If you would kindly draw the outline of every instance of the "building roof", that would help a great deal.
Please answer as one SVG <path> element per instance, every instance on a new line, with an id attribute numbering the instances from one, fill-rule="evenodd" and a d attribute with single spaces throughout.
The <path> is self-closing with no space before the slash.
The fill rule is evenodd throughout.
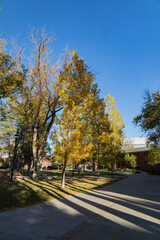
<path id="1" fill-rule="evenodd" d="M 126 153 L 133 153 L 140 152 L 149 151 L 150 149 L 150 147 L 140 147 L 142 148 L 138 147 L 140 148 L 125 149 L 122 150 Z"/>
<path id="2" fill-rule="evenodd" d="M 123 146 L 124 148 L 128 147 L 137 148 L 147 147 L 147 143 L 148 139 L 149 138 L 143 137 L 139 138 L 124 138 L 123 142 Z"/>

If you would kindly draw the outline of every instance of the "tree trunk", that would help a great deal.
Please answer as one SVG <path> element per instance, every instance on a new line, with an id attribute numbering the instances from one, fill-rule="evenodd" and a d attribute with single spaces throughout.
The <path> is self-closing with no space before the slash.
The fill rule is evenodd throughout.
<path id="1" fill-rule="evenodd" d="M 33 156 L 34 166 L 34 170 L 32 175 L 32 179 L 34 180 L 38 180 L 39 178 L 39 168 L 38 157 L 37 142 L 37 136 L 38 134 L 37 125 L 35 122 L 35 125 L 33 133 L 33 143 L 32 148 Z"/>
<path id="2" fill-rule="evenodd" d="M 32 167 L 33 169 L 33 163 L 34 165 L 33 160 L 33 154 L 32 150 L 33 152 L 32 146 L 30 143 L 30 148 L 28 149 L 30 149 L 29 153 L 28 166 L 27 173 L 29 174 L 31 170 Z"/>
<path id="3" fill-rule="evenodd" d="M 65 170 L 67 161 L 67 157 L 65 157 L 65 158 L 62 171 L 62 179 L 61 186 L 63 190 L 65 187 Z"/>
<path id="4" fill-rule="evenodd" d="M 42 162 L 43 160 L 42 155 L 42 151 L 43 151 L 41 147 L 39 150 L 38 148 L 38 167 L 39 171 L 42 170 Z"/>
<path id="5" fill-rule="evenodd" d="M 28 165 L 27 174 L 31 173 L 30 172 L 31 166 L 31 162 L 29 162 Z"/>
<path id="6" fill-rule="evenodd" d="M 113 167 L 112 165 L 111 172 L 111 176 L 113 179 Z"/>
<path id="7" fill-rule="evenodd" d="M 37 147 L 36 143 L 37 145 L 37 134 L 38 132 L 37 127 L 34 127 L 33 136 L 33 141 L 32 150 L 33 154 L 34 166 L 34 170 L 37 171 L 38 156 Z"/>
<path id="8" fill-rule="evenodd" d="M 40 179 L 40 175 L 41 163 L 42 159 L 41 161 L 41 156 L 40 159 L 37 155 L 37 158 L 35 159 L 37 159 L 34 170 L 32 177 L 34 180 L 39 180 Z"/>
<path id="9" fill-rule="evenodd" d="M 74 175 L 74 171 L 76 170 L 72 169 L 72 178 Z"/>
<path id="10" fill-rule="evenodd" d="M 98 175 L 97 179 L 99 182 L 99 144 L 98 144 L 97 157 L 97 163 Z"/>
<path id="11" fill-rule="evenodd" d="M 86 164 L 84 160 L 84 173 L 86 170 Z"/>
<path id="12" fill-rule="evenodd" d="M 95 173 L 95 163 L 93 159 L 93 173 Z"/>
<path id="13" fill-rule="evenodd" d="M 63 190 L 65 187 L 65 166 L 66 168 L 65 163 L 62 170 L 62 181 L 61 186 Z"/>
<path id="14" fill-rule="evenodd" d="M 13 182 L 13 176 L 15 164 L 16 157 L 17 155 L 17 151 L 19 142 L 18 138 L 15 138 L 14 154 L 13 156 L 12 163 L 11 172 L 10 177 L 10 181 L 8 182 Z"/>
<path id="15" fill-rule="evenodd" d="M 18 160 L 17 165 L 17 170 L 19 173 L 20 169 L 20 162 Z"/>
<path id="16" fill-rule="evenodd" d="M 97 170 L 98 170 L 97 180 L 99 181 L 99 165 Z"/>
<path id="17" fill-rule="evenodd" d="M 10 165 L 12 165 L 11 162 L 11 147 L 10 138 L 10 134 L 8 134 L 8 155 L 9 161 L 9 165 L 10 171 L 12 166 Z"/>
<path id="18" fill-rule="evenodd" d="M 78 174 L 80 174 L 80 170 L 79 163 L 77 165 L 77 170 Z"/>

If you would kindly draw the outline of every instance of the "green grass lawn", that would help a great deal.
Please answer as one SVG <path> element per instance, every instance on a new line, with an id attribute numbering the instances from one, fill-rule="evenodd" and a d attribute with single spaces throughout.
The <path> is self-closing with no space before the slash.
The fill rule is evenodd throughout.
<path id="1" fill-rule="evenodd" d="M 34 181 L 29 178 L 24 177 L 15 179 L 14 183 L 10 184 L 8 179 L 0 179 L 0 211 L 4 211 L 26 206 L 32 205 L 37 203 L 49 201 L 50 200 L 63 198 L 69 195 L 74 195 L 83 192 L 92 190 L 106 186 L 122 179 L 124 177 L 119 178 L 117 177 L 113 178 L 107 177 L 100 177 L 98 182 L 96 176 L 92 176 L 88 178 L 83 177 L 79 178 L 74 177 L 72 178 L 70 177 L 66 178 L 66 185 L 65 189 L 61 189 L 61 182 L 60 178 L 57 178 L 53 176 L 38 181 Z"/>

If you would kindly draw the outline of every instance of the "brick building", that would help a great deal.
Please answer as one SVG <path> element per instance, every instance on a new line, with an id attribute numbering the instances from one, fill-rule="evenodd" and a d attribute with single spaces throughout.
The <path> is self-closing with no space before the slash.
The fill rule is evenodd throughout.
<path id="1" fill-rule="evenodd" d="M 52 166 L 51 160 L 49 159 L 43 159 L 42 162 L 42 168 L 48 169 L 47 168 L 49 167 L 47 166 Z"/>
<path id="2" fill-rule="evenodd" d="M 147 138 L 128 138 L 124 140 L 124 144 L 122 148 L 122 150 L 126 153 L 132 154 L 136 156 L 137 163 L 137 167 L 136 168 L 140 170 L 145 171 L 152 173 L 160 173 L 160 167 L 156 165 L 157 166 L 152 166 L 148 164 L 149 160 L 148 158 L 148 154 L 150 149 L 150 146 L 147 145 Z"/>

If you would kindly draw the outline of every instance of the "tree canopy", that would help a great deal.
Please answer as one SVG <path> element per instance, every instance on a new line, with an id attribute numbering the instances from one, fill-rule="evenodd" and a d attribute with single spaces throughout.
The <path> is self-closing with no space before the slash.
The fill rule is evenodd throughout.
<path id="1" fill-rule="evenodd" d="M 129 167 L 133 167 L 135 170 L 135 168 L 137 165 L 136 156 L 132 154 L 125 154 L 125 159 L 124 157 L 125 161 L 125 162 L 128 166 Z"/>
<path id="2" fill-rule="evenodd" d="M 51 137 L 54 143 L 54 159 L 63 163 L 62 187 L 64 187 L 65 171 L 66 164 L 70 162 L 78 163 L 82 160 L 90 159 L 97 161 L 97 165 L 103 162 L 102 159 L 109 162 L 113 166 L 121 145 L 123 123 L 123 119 L 119 116 L 114 97 L 108 95 L 105 100 L 100 97 L 99 91 L 97 86 L 94 82 L 95 77 L 83 59 L 79 57 L 76 51 L 69 51 L 65 54 L 62 62 L 53 62 L 50 56 L 50 38 L 43 29 L 42 31 L 31 35 L 32 43 L 32 48 L 31 53 L 29 58 L 23 58 L 21 49 L 16 48 L 18 54 L 15 58 L 5 53 L 5 42 L 1 40 L 0 49 L 0 98 L 3 99 L 1 106 L 1 120 L 0 129 L 3 134 L 0 135 L 0 139 L 1 145 L 0 152 L 8 148 L 8 155 L 12 156 L 16 162 L 18 158 L 20 163 L 28 165 L 28 170 L 33 169 L 35 179 L 38 179 L 43 157 L 46 155 L 47 140 L 52 130 Z M 11 155 L 11 145 L 15 146 L 13 150 Z M 3 111 L 7 108 L 7 112 Z"/>
<path id="3" fill-rule="evenodd" d="M 157 145 L 160 140 L 160 91 L 158 90 L 152 93 L 151 93 L 148 91 L 145 92 L 144 101 L 142 108 L 141 113 L 135 117 L 133 121 L 135 125 L 138 125 L 141 129 L 142 131 L 148 135 L 150 141 L 153 141 Z"/>
<path id="4" fill-rule="evenodd" d="M 82 59 L 80 59 L 77 52 L 73 50 L 70 61 L 66 59 L 62 69 L 59 77 L 61 84 L 59 91 L 60 95 L 61 106 L 62 108 L 60 113 L 55 122 L 56 124 L 53 140 L 54 140 L 56 134 L 55 148 L 54 152 L 56 161 L 60 160 L 63 164 L 63 170 L 62 187 L 64 187 L 65 171 L 66 164 L 70 161 L 70 163 L 78 163 L 82 160 L 90 156 L 92 148 L 92 143 L 89 139 L 90 116 L 89 115 L 92 110 L 93 103 L 94 99 L 94 93 L 93 74 L 89 71 L 87 66 Z"/>
<path id="5" fill-rule="evenodd" d="M 16 91 L 21 89 L 23 81 L 24 75 L 24 71 L 22 72 L 19 71 L 18 68 L 16 60 L 10 55 L 6 53 L 5 49 L 6 43 L 4 40 L 0 39 L 0 99 L 8 97 Z"/>
<path id="6" fill-rule="evenodd" d="M 152 146 L 149 152 L 149 164 L 152 166 L 159 164 L 160 164 L 160 147 L 158 146 Z"/>

